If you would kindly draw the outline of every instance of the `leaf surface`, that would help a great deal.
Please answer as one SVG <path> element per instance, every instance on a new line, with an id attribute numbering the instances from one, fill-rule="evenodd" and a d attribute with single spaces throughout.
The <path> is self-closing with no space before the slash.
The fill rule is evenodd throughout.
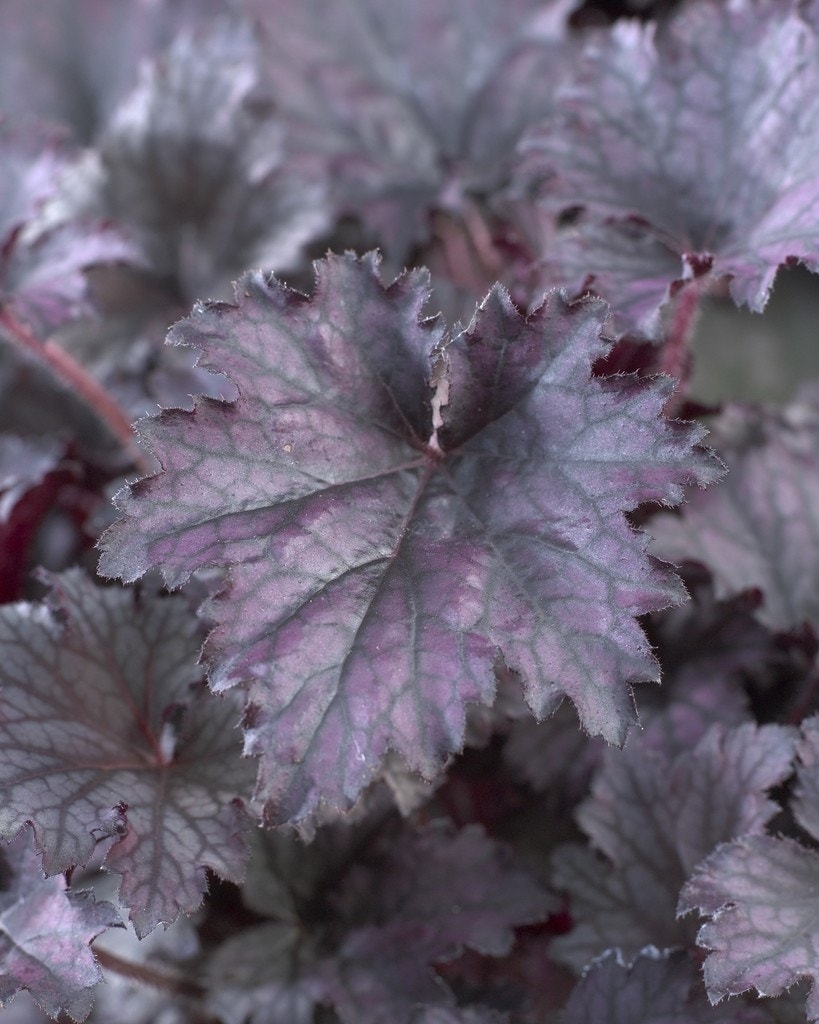
<path id="1" fill-rule="evenodd" d="M 41 1008 L 54 1019 L 64 1009 L 73 1020 L 83 1021 L 92 1009 L 92 989 L 103 979 L 89 946 L 90 942 L 106 929 L 121 924 L 115 908 L 110 903 L 97 903 L 90 892 L 75 892 L 67 888 L 63 876 L 44 879 L 39 858 L 33 850 L 30 835 L 26 832 L 0 851 L 0 1004 L 4 1004 L 22 989 L 27 989 Z"/>
<path id="2" fill-rule="evenodd" d="M 731 297 L 759 312 L 764 305 L 778 267 L 792 257 L 804 261 L 811 270 L 819 267 L 819 180 L 814 173 L 819 147 L 819 55 L 815 33 L 794 11 L 783 11 L 782 4 L 757 0 L 723 3 L 711 1 L 682 6 L 673 18 L 659 27 L 624 21 L 589 42 L 551 117 L 527 139 L 524 179 L 542 182 L 543 201 L 553 210 L 577 204 L 584 209 L 579 222 L 560 232 L 544 255 L 553 281 L 580 286 L 589 275 L 599 293 L 613 302 L 622 326 L 657 331 L 657 313 L 673 282 L 708 272 L 730 276 Z"/>
<path id="3" fill-rule="evenodd" d="M 12 128 L 0 123 L 0 155 L 4 168 L 0 189 L 0 302 L 11 305 L 15 315 L 43 337 L 66 321 L 89 311 L 85 270 L 96 264 L 136 259 L 135 250 L 112 225 L 95 220 L 67 219 L 58 225 L 41 222 L 40 215 L 45 203 L 55 195 L 60 181 L 71 165 L 71 154 L 58 134 L 51 130 L 32 128 Z"/>
<path id="4" fill-rule="evenodd" d="M 610 950 L 592 963 L 572 993 L 560 1019 L 562 1024 L 719 1024 L 765 1024 L 771 1019 L 767 1014 L 736 1001 L 714 1007 L 709 1005 L 698 973 L 687 954 L 682 952 L 659 951 L 649 946 L 639 954 L 630 965 L 625 963 L 617 950 Z"/>
<path id="5" fill-rule="evenodd" d="M 564 28 L 568 5 L 563 1 L 546 7 L 535 0 L 419 0 L 411 5 L 377 0 L 311 0 L 295 5 L 284 0 L 250 0 L 266 29 L 267 69 L 288 122 L 298 162 L 316 176 L 330 177 L 340 210 L 362 215 L 400 266 L 414 243 L 428 237 L 430 212 L 436 208 L 463 214 L 471 199 L 492 194 L 506 179 L 512 152 L 524 129 L 542 118 L 551 105 L 553 90 L 574 47 Z"/>
<path id="6" fill-rule="evenodd" d="M 92 142 L 115 108 L 136 83 L 140 63 L 166 46 L 181 27 L 226 10 L 225 0 L 5 0 L 0 9 L 0 107 L 9 117 L 64 124 L 83 145 Z"/>
<path id="7" fill-rule="evenodd" d="M 649 943 L 661 948 L 693 946 L 692 927 L 675 919 L 679 892 L 697 864 L 720 844 L 738 835 L 760 831 L 778 808 L 765 793 L 790 773 L 795 737 L 787 727 L 744 724 L 731 730 L 714 726 L 695 748 L 672 758 L 632 740 L 623 751 L 607 751 L 594 782 L 591 797 L 579 808 L 577 819 L 599 854 L 585 847 L 565 846 L 555 854 L 553 884 L 569 893 L 574 929 L 553 941 L 554 957 L 580 971 L 591 958 L 616 945 L 628 959 Z"/>
<path id="8" fill-rule="evenodd" d="M 205 368 L 226 372 L 240 393 L 234 405 L 202 402 L 193 414 L 170 412 L 142 424 L 141 432 L 164 466 L 164 473 L 139 483 L 120 503 L 129 517 L 104 536 L 101 572 L 133 580 L 155 565 L 177 586 L 198 566 L 229 565 L 230 585 L 208 610 L 218 623 L 205 649 L 214 687 L 248 684 L 247 750 L 262 755 L 258 793 L 271 820 L 307 820 L 319 804 L 349 806 L 392 747 L 428 779 L 463 741 L 465 703 L 492 701 L 497 656 L 522 675 L 531 709 L 543 716 L 568 693 L 586 728 L 616 741 L 634 716 L 627 683 L 656 677 L 656 666 L 633 616 L 681 599 L 679 583 L 643 555 L 643 539 L 627 525 L 622 512 L 646 500 L 676 503 L 684 481 L 713 479 L 720 471 L 708 455 L 690 451 L 701 429 L 660 419 L 667 383 L 592 379 L 589 365 L 605 346 L 598 335 L 604 311 L 598 303 L 571 305 L 554 293 L 527 319 L 520 315 L 500 288 L 490 293 L 469 329 L 452 338 L 437 321 L 419 321 L 426 279 L 415 272 L 384 288 L 373 260 L 347 256 L 321 262 L 315 295 L 310 300 L 254 273 L 239 282 L 237 306 L 205 305 L 175 329 L 174 339 L 203 350 Z"/>
<path id="9" fill-rule="evenodd" d="M 718 597 L 730 596 L 748 588 L 760 588 L 764 601 L 757 615 L 773 629 L 785 630 L 799 627 L 804 621 L 819 624 L 819 427 L 819 396 L 809 391 L 783 411 L 737 406 L 728 407 L 714 428 L 715 441 L 730 470 L 723 484 L 708 495 L 694 494 L 680 515 L 659 514 L 647 527 L 656 539 L 652 551 L 671 562 L 694 559 L 707 564 L 714 576 Z"/>
<path id="10" fill-rule="evenodd" d="M 814 980 L 807 998 L 807 1016 L 812 1021 L 819 1019 L 819 924 L 819 855 L 791 839 L 761 835 L 744 837 L 717 849 L 699 868 L 680 895 L 680 914 L 696 909 L 713 917 L 698 931 L 698 943 L 711 951 L 704 964 L 705 983 L 712 1000 L 753 989 L 762 995 L 778 995 L 804 977 Z"/>
<path id="11" fill-rule="evenodd" d="M 204 687 L 195 661 L 200 639 L 197 623 L 183 598 L 162 599 L 94 585 L 77 569 L 52 579 L 51 605 L 17 604 L 0 608 L 0 633 L 5 657 L 0 672 L 0 778 L 2 835 L 11 837 L 27 822 L 32 824 L 48 875 L 87 863 L 100 839 L 114 838 L 105 866 L 123 876 L 119 893 L 140 935 L 197 907 L 205 887 L 205 867 L 235 882 L 242 877 L 245 856 L 242 813 L 237 804 L 250 785 L 253 770 L 237 749 L 235 705 L 217 701 Z"/>
<path id="12" fill-rule="evenodd" d="M 479 826 L 469 826 L 456 834 L 443 827 L 414 832 L 389 852 L 379 871 L 351 873 L 340 897 L 340 909 L 364 916 L 342 941 L 328 972 L 328 989 L 344 1024 L 375 1024 L 382 1019 L 401 1020 L 415 1004 L 445 1002 L 439 980 L 429 970 L 429 964 L 455 957 L 465 947 L 489 956 L 502 956 L 511 950 L 514 926 L 541 920 L 559 905 L 553 896 L 540 889 L 514 862 L 506 849 L 488 838 Z"/>
<path id="13" fill-rule="evenodd" d="M 272 99 L 261 94 L 258 51 L 249 25 L 240 19 L 216 21 L 178 35 L 167 51 L 144 69 L 138 86 L 116 110 L 97 147 L 66 183 L 61 202 L 61 216 L 112 219 L 125 226 L 139 246 L 150 270 L 188 303 L 199 297 L 226 297 L 231 283 L 248 265 L 279 269 L 293 265 L 303 245 L 326 224 L 321 186 L 308 183 L 288 168 L 281 124 L 274 115 Z"/>
<path id="14" fill-rule="evenodd" d="M 272 1024 L 285 1009 L 294 1021 L 311 1022 L 314 1003 L 331 1002 L 344 1024 L 410 1023 L 415 1008 L 452 1005 L 452 994 L 431 968 L 434 963 L 454 958 L 466 947 L 494 957 L 506 954 L 512 946 L 513 927 L 543 919 L 558 903 L 513 862 L 509 850 L 488 838 L 480 827 L 471 826 L 457 832 L 440 823 L 420 830 L 388 831 L 364 848 L 329 889 L 314 888 L 312 903 L 302 903 L 300 918 L 292 918 L 293 905 L 285 899 L 283 920 L 258 926 L 225 942 L 209 963 L 210 1006 L 233 1024 L 250 1017 L 253 1024 Z M 298 888 L 302 884 L 295 869 L 292 878 Z"/>

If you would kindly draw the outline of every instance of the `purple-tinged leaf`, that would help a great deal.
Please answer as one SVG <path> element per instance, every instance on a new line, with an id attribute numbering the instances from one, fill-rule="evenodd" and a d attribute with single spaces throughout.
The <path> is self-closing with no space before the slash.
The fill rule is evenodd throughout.
<path id="1" fill-rule="evenodd" d="M 756 834 L 722 845 L 700 866 L 681 893 L 678 912 L 683 915 L 695 909 L 713 917 L 698 931 L 698 943 L 711 951 L 704 964 L 705 983 L 712 1001 L 753 989 L 763 996 L 778 995 L 804 977 L 814 980 L 807 998 L 807 1015 L 811 1021 L 819 1019 L 819 871 L 819 855 L 790 839 Z"/>
<path id="2" fill-rule="evenodd" d="M 723 485 L 706 495 L 695 493 L 680 515 L 660 514 L 647 527 L 656 539 L 651 549 L 663 559 L 678 563 L 688 558 L 705 563 L 713 573 L 718 597 L 730 596 L 749 588 L 761 589 L 764 600 L 758 614 L 760 619 L 775 629 L 787 630 L 798 627 L 806 620 L 819 625 L 819 400 L 811 393 L 783 411 L 730 406 L 714 426 L 714 439 L 730 470 Z"/>
<path id="3" fill-rule="evenodd" d="M 553 957 L 580 970 L 593 957 L 615 945 L 629 958 L 649 943 L 661 948 L 693 945 L 693 925 L 676 920 L 677 895 L 697 864 L 721 843 L 739 835 L 760 831 L 778 808 L 765 794 L 790 773 L 795 737 L 786 727 L 745 724 L 729 731 L 716 726 L 691 750 L 672 758 L 637 742 L 633 735 L 624 751 L 607 750 L 593 785 L 591 797 L 580 807 L 576 818 L 601 856 L 586 847 L 565 846 L 555 853 L 552 884 L 568 891 L 574 928 L 553 941 Z"/>
<path id="4" fill-rule="evenodd" d="M 86 271 L 99 265 L 126 262 L 138 266 L 142 260 L 133 245 L 125 239 L 117 228 L 105 223 L 78 220 L 46 230 L 21 234 L 6 265 L 2 285 L 17 317 L 23 321 L 42 338 L 66 323 L 93 312 L 87 281 Z"/>
<path id="5" fill-rule="evenodd" d="M 512 946 L 514 927 L 543 919 L 558 903 L 513 862 L 509 852 L 473 825 L 458 832 L 440 823 L 420 830 L 385 830 L 376 836 L 358 831 L 357 841 L 341 859 L 328 841 L 333 833 L 319 834 L 323 849 L 318 856 L 307 846 L 308 882 L 299 876 L 298 864 L 290 861 L 291 840 L 274 835 L 263 844 L 270 855 L 280 846 L 284 860 L 268 860 L 276 882 L 264 903 L 273 913 L 275 904 L 268 899 L 277 888 L 283 893 L 280 920 L 254 927 L 224 943 L 208 963 L 209 1008 L 233 1024 L 249 1019 L 255 1024 L 275 1024 L 284 1019 L 310 1024 L 316 1002 L 332 1003 L 344 1024 L 409 1024 L 417 1007 L 451 1005 L 453 996 L 431 965 L 458 956 L 465 947 L 493 956 L 505 955 Z M 322 855 L 331 869 L 323 879 L 314 869 Z"/>
<path id="6" fill-rule="evenodd" d="M 140 63 L 166 46 L 182 26 L 197 24 L 201 19 L 226 10 L 225 0 L 4 0 L 0 8 L 0 110 L 10 118 L 58 122 L 70 128 L 81 142 L 90 143 L 122 98 L 135 86 Z"/>
<path id="7" fill-rule="evenodd" d="M 172 286 L 187 303 L 199 297 L 225 297 L 232 281 L 249 265 L 279 270 L 294 263 L 303 245 L 325 225 L 322 190 L 298 177 L 287 162 L 281 125 L 273 115 L 273 103 L 259 95 L 258 53 L 248 24 L 217 20 L 204 31 L 182 33 L 162 56 L 144 69 L 139 85 L 117 111 L 98 145 L 65 186 L 60 216 L 111 218 L 125 226 L 138 244 L 152 273 Z"/>
<path id="8" fill-rule="evenodd" d="M 681 600 L 678 580 L 643 554 L 644 540 L 628 526 L 622 512 L 644 501 L 678 502 L 684 481 L 709 482 L 721 471 L 708 454 L 690 451 L 702 428 L 660 419 L 669 383 L 590 377 L 590 366 L 606 346 L 598 334 L 605 311 L 596 301 L 571 305 L 555 292 L 527 319 L 520 315 L 500 288 L 490 293 L 465 333 L 448 337 L 438 322 L 418 320 L 426 296 L 424 276 L 417 271 L 384 288 L 374 259 L 345 256 L 319 262 L 316 292 L 310 300 L 256 273 L 244 276 L 237 289 L 238 305 L 204 304 L 172 331 L 172 340 L 202 349 L 204 368 L 226 372 L 240 394 L 235 404 L 202 401 L 194 413 L 170 412 L 141 424 L 141 432 L 164 466 L 164 473 L 138 483 L 120 505 L 129 517 L 105 534 L 101 572 L 133 581 L 153 565 L 176 587 L 197 567 L 230 566 L 230 585 L 207 609 L 217 623 L 205 651 L 215 689 L 248 683 L 247 751 L 262 755 L 258 792 L 268 820 L 307 822 L 318 806 L 347 807 L 370 780 L 391 748 L 428 779 L 463 741 L 466 702 L 492 702 L 497 656 L 522 675 L 529 705 L 538 716 L 549 713 L 565 693 L 574 700 L 586 729 L 620 740 L 633 716 L 628 683 L 657 677 L 657 668 L 634 616 Z"/>
<path id="9" fill-rule="evenodd" d="M 524 781 L 537 791 L 547 790 L 552 801 L 563 809 L 573 806 L 587 791 L 590 779 L 601 760 L 606 746 L 601 737 L 590 737 L 585 734 L 571 705 L 564 702 L 553 715 L 541 722 L 528 718 L 516 719 L 511 726 L 503 748 L 504 759 L 518 779 Z"/>
<path id="10" fill-rule="evenodd" d="M 648 946 L 628 965 L 624 963 L 618 950 L 609 950 L 591 964 L 571 995 L 560 1019 L 561 1024 L 769 1024 L 771 1017 L 761 1009 L 751 1007 L 741 1001 L 734 1001 L 714 1007 L 708 1004 L 699 973 L 686 952 L 662 952 Z"/>
<path id="11" fill-rule="evenodd" d="M 222 704 L 206 691 L 195 662 L 200 642 L 198 624 L 182 598 L 163 599 L 95 585 L 75 569 L 52 580 L 51 605 L 17 604 L 0 609 L 0 640 L 4 652 L 0 675 L 0 832 L 10 838 L 26 823 L 32 824 L 48 875 L 87 863 L 99 840 L 114 837 L 104 865 L 123 876 L 119 895 L 140 935 L 197 907 L 205 887 L 205 868 L 233 881 L 241 880 L 245 856 L 242 812 L 238 804 L 250 785 L 253 772 L 236 747 L 234 702 Z"/>
<path id="12" fill-rule="evenodd" d="M 639 743 L 670 755 L 694 748 L 712 725 L 735 726 L 749 718 L 748 698 L 741 683 L 746 680 L 763 681 L 785 666 L 786 658 L 772 635 L 753 615 L 760 601 L 754 591 L 723 601 L 715 601 L 709 575 L 702 568 L 688 564 L 682 574 L 692 599 L 684 605 L 655 614 L 648 621 L 648 634 L 663 671 L 662 687 L 640 687 L 636 699 L 642 726 Z M 564 703 L 554 715 L 542 722 L 518 717 L 509 725 L 503 755 L 518 776 L 537 790 L 548 789 L 564 808 L 584 793 L 606 747 L 596 738 L 586 737 L 570 707 Z"/>
<path id="13" fill-rule="evenodd" d="M 0 304 L 11 304 L 15 314 L 36 332 L 45 335 L 64 322 L 88 310 L 86 270 L 93 265 L 135 259 L 135 252 L 118 231 L 105 223 L 71 220 L 56 226 L 38 220 L 47 201 L 55 195 L 60 181 L 70 166 L 70 157 L 63 141 L 55 132 L 37 129 L 16 130 L 0 124 L 0 156 L 4 169 L 0 187 Z"/>
<path id="14" fill-rule="evenodd" d="M 413 1006 L 447 1002 L 447 995 L 440 982 L 429 970 L 429 964 L 454 958 L 466 947 L 491 956 L 503 956 L 513 947 L 513 927 L 541 920 L 559 904 L 513 863 L 507 850 L 485 836 L 481 827 L 470 826 L 455 834 L 440 826 L 414 832 L 392 847 L 377 870 L 351 870 L 339 896 L 338 909 L 356 922 L 333 957 L 326 975 L 330 996 L 344 1024 L 378 1024 L 381 1020 L 403 1021 Z"/>
<path id="15" fill-rule="evenodd" d="M 507 177 L 511 155 L 524 130 L 541 119 L 551 107 L 553 91 L 574 48 L 565 31 L 566 1 L 544 6 L 539 0 L 417 0 L 412 4 L 366 0 L 342 4 L 329 0 L 251 0 L 249 7 L 257 12 L 266 31 L 267 69 L 290 128 L 298 163 L 313 175 L 332 178 L 339 210 L 361 215 L 399 266 L 415 242 L 428 238 L 430 213 L 436 208 L 467 217 L 470 203 L 497 190 Z"/>
<path id="16" fill-rule="evenodd" d="M 706 273 L 729 275 L 732 298 L 758 311 L 763 308 L 778 267 L 793 257 L 819 269 L 819 182 L 814 171 L 819 152 L 819 55 L 815 33 L 794 11 L 765 0 L 712 1 L 683 5 L 676 16 L 661 26 L 621 23 L 589 42 L 552 116 L 525 141 L 521 180 L 540 182 L 548 209 L 577 205 L 583 209 L 577 222 L 551 236 L 544 254 L 550 280 L 580 287 L 590 276 L 597 291 L 613 302 L 622 326 L 657 331 L 656 314 L 674 282 Z"/>
<path id="17" fill-rule="evenodd" d="M 95 901 L 91 892 L 77 892 L 67 889 L 64 877 L 44 878 L 38 857 L 32 848 L 30 835 L 26 832 L 0 851 L 0 1004 L 7 1002 L 22 989 L 28 990 L 41 1008 L 54 1019 L 63 1010 L 75 1021 L 83 1021 L 90 1012 L 93 998 L 92 990 L 103 978 L 88 944 L 106 929 L 121 924 L 119 917 L 112 904 Z"/>

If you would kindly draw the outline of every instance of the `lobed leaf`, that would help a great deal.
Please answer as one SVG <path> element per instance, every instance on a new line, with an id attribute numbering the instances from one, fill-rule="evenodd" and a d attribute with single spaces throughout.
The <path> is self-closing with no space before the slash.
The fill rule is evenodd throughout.
<path id="1" fill-rule="evenodd" d="M 512 927 L 541 920 L 559 905 L 553 896 L 541 890 L 529 876 L 515 865 L 507 850 L 487 837 L 479 826 L 468 826 L 456 834 L 441 826 L 411 833 L 389 853 L 380 871 L 351 873 L 339 899 L 340 909 L 360 915 L 328 965 L 327 988 L 344 1024 L 376 1024 L 381 1020 L 404 1020 L 413 1006 L 449 1001 L 438 979 L 428 970 L 431 963 L 454 958 L 466 947 L 494 957 L 508 953 L 513 943 Z"/>
<path id="2" fill-rule="evenodd" d="M 71 154 L 58 133 L 50 129 L 16 128 L 0 123 L 0 156 L 5 170 L 0 187 L 0 303 L 11 306 L 16 316 L 37 333 L 45 336 L 63 323 L 90 310 L 85 271 L 97 264 L 137 260 L 135 251 L 118 230 L 99 220 L 66 219 L 62 224 L 52 224 L 41 216 L 43 207 L 56 194 L 60 181 L 71 167 Z"/>
<path id="3" fill-rule="evenodd" d="M 115 908 L 105 902 L 96 903 L 91 892 L 75 892 L 67 888 L 64 877 L 43 878 L 39 857 L 33 851 L 29 834 L 24 834 L 0 852 L 0 1004 L 4 1004 L 23 989 L 28 990 L 41 1008 L 54 1019 L 64 1010 L 73 1020 L 83 1021 L 91 1010 L 93 989 L 103 977 L 89 947 L 90 942 L 107 928 L 121 924 Z"/>
<path id="4" fill-rule="evenodd" d="M 241 802 L 252 777 L 231 733 L 236 718 L 230 701 L 221 706 L 204 688 L 195 661 L 200 639 L 196 621 L 182 598 L 162 599 L 94 585 L 77 569 L 52 579 L 51 605 L 16 604 L 0 608 L 0 638 L 5 656 L 0 671 L 0 833 L 9 838 L 30 823 L 48 875 L 87 863 L 99 841 L 113 838 L 104 866 L 123 876 L 119 892 L 139 935 L 198 907 L 206 885 L 205 868 L 234 881 L 241 880 L 245 856 Z"/>
<path id="5" fill-rule="evenodd" d="M 812 1021 L 819 1019 L 819 929 L 816 924 L 819 919 L 819 855 L 790 839 L 759 835 L 741 838 L 718 848 L 698 869 L 680 894 L 679 913 L 684 914 L 697 909 L 713 918 L 698 931 L 698 943 L 711 951 L 704 964 L 705 981 L 711 1001 L 753 989 L 761 995 L 776 996 L 803 978 L 811 978 L 814 983 L 807 997 L 807 1016 Z"/>
<path id="6" fill-rule="evenodd" d="M 201 296 L 220 297 L 247 265 L 278 269 L 294 264 L 304 244 L 325 226 L 322 186 L 305 182 L 288 165 L 281 122 L 273 115 L 273 100 L 260 94 L 260 55 L 247 22 L 215 20 L 178 35 L 167 50 L 144 68 L 138 85 L 118 107 L 97 145 L 62 188 L 61 216 L 111 219 L 125 226 L 138 245 L 151 272 L 167 283 L 186 304 Z"/>
<path id="7" fill-rule="evenodd" d="M 629 964 L 624 962 L 618 950 L 611 949 L 591 963 L 571 995 L 560 1019 L 561 1024 L 719 1024 L 767 1024 L 771 1019 L 764 1011 L 735 1002 L 713 1007 L 708 1004 L 697 970 L 686 953 L 669 951 L 661 952 L 653 947 L 647 947 Z"/>
<path id="8" fill-rule="evenodd" d="M 314 1004 L 331 1002 L 344 1024 L 410 1024 L 422 1007 L 440 1007 L 444 1021 L 453 996 L 430 966 L 454 958 L 466 947 L 493 956 L 505 955 L 513 945 L 513 927 L 541 919 L 557 906 L 556 901 L 513 863 L 508 850 L 487 837 L 479 826 L 470 826 L 458 832 L 440 823 L 423 829 L 385 832 L 362 847 L 331 884 L 314 884 L 311 901 L 302 900 L 298 917 L 291 898 L 284 898 L 281 920 L 256 926 L 223 944 L 208 964 L 209 1006 L 233 1024 L 248 1018 L 255 1024 L 273 1024 L 288 1013 L 288 1020 L 311 1022 Z M 293 889 L 304 886 L 296 865 L 290 866 Z M 274 865 L 276 883 L 281 884 L 286 861 Z M 266 845 L 280 846 L 276 834 Z M 332 845 L 326 844 L 324 853 L 333 857 Z M 308 862 L 316 858 L 307 847 Z"/>
<path id="9" fill-rule="evenodd" d="M 230 585 L 208 610 L 218 623 L 205 648 L 212 685 L 218 690 L 244 682 L 248 691 L 247 751 L 262 755 L 258 791 L 268 820 L 307 822 L 320 804 L 349 807 L 391 747 L 428 779 L 463 741 L 466 702 L 491 702 L 498 655 L 524 678 L 528 702 L 537 715 L 549 714 L 564 693 L 574 700 L 585 728 L 618 741 L 633 718 L 628 683 L 657 677 L 656 665 L 634 616 L 681 599 L 679 582 L 643 555 L 643 539 L 628 526 L 622 512 L 646 500 L 676 503 L 684 481 L 708 482 L 720 474 L 714 460 L 690 447 L 703 436 L 699 427 L 660 420 L 667 383 L 590 377 L 590 367 L 605 345 L 598 336 L 605 310 L 595 301 L 572 306 L 556 293 L 525 319 L 499 288 L 490 293 L 467 331 L 448 339 L 438 322 L 418 320 L 426 296 L 423 276 L 415 272 L 384 288 L 373 259 L 348 256 L 317 263 L 318 282 L 311 300 L 257 274 L 246 275 L 238 285 L 236 306 L 205 304 L 173 331 L 173 339 L 202 349 L 205 368 L 226 372 L 240 393 L 234 405 L 202 401 L 194 413 L 170 412 L 141 424 L 141 433 L 164 466 L 164 473 L 138 483 L 120 502 L 128 517 L 104 535 L 100 572 L 133 581 L 153 565 L 176 587 L 198 566 L 230 566 Z"/>
<path id="10" fill-rule="evenodd" d="M 329 179 L 339 211 L 361 215 L 400 267 L 415 244 L 428 238 L 430 213 L 437 208 L 464 215 L 471 203 L 495 192 L 506 179 L 514 147 L 525 128 L 541 119 L 551 106 L 554 85 L 563 72 L 574 46 L 564 30 L 569 3 L 540 4 L 537 0 L 418 0 L 410 5 L 380 0 L 308 0 L 296 5 L 282 0 L 249 0 L 266 31 L 267 69 L 294 143 L 294 157 L 308 176 Z"/>
<path id="11" fill-rule="evenodd" d="M 656 335 L 659 308 L 679 282 L 706 273 L 730 276 L 731 297 L 759 312 L 763 308 L 779 265 L 796 258 L 815 271 L 819 265 L 819 182 L 814 171 L 819 150 L 819 51 L 815 33 L 796 11 L 769 0 L 709 1 L 684 5 L 662 25 L 619 22 L 606 35 L 590 40 L 552 115 L 521 144 L 526 153 L 519 181 L 542 189 L 543 202 L 552 210 L 579 205 L 580 220 L 551 236 L 543 254 L 552 281 L 580 287 L 591 281 L 596 291 L 612 301 L 622 330 L 635 327 Z"/>
<path id="12" fill-rule="evenodd" d="M 556 851 L 552 884 L 569 892 L 574 929 L 553 941 L 554 957 L 580 971 L 591 958 L 616 945 L 628 959 L 649 943 L 662 948 L 693 946 L 693 933 L 686 923 L 677 922 L 675 911 L 680 890 L 698 863 L 720 844 L 738 835 L 759 832 L 778 809 L 765 792 L 790 774 L 795 738 L 792 730 L 779 726 L 756 726 L 750 723 L 729 730 L 715 725 L 695 747 L 673 758 L 632 739 L 623 751 L 607 751 L 593 784 L 591 797 L 578 809 L 577 820 L 605 861 L 589 848 L 568 845 Z"/>

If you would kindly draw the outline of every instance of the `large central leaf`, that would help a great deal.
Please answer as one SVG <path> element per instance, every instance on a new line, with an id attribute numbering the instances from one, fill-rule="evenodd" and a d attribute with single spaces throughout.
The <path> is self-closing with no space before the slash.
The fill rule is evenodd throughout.
<path id="1" fill-rule="evenodd" d="M 690 452 L 702 430 L 659 419 L 670 385 L 621 377 L 605 383 L 590 376 L 590 365 L 606 347 L 599 334 L 606 307 L 595 301 L 572 305 L 554 293 L 526 320 L 499 288 L 490 293 L 468 330 L 448 339 L 436 321 L 419 321 L 427 279 L 413 273 L 384 288 L 374 259 L 349 256 L 319 263 L 315 295 L 310 300 L 258 274 L 246 274 L 237 288 L 238 305 L 206 304 L 175 329 L 173 339 L 203 350 L 205 366 L 229 374 L 240 394 L 233 405 L 203 400 L 194 413 L 171 411 L 143 424 L 143 434 L 163 463 L 164 473 L 138 483 L 121 505 L 131 516 L 106 534 L 101 571 L 131 581 L 158 564 L 170 585 L 180 585 L 196 567 L 230 566 L 230 583 L 209 610 L 218 623 L 205 648 L 213 684 L 218 690 L 241 682 L 249 687 L 248 748 L 262 757 L 259 792 L 271 820 L 304 820 L 321 802 L 346 807 L 373 776 L 387 748 L 397 749 L 413 768 L 430 777 L 463 741 L 465 703 L 492 700 L 497 657 L 522 674 L 530 706 L 539 716 L 551 712 L 565 693 L 576 703 L 586 729 L 620 741 L 633 715 L 627 682 L 657 677 L 657 666 L 634 616 L 681 599 L 679 581 L 645 557 L 645 540 L 629 529 L 622 512 L 646 500 L 677 502 L 684 480 L 708 481 L 720 472 L 708 456 Z"/>

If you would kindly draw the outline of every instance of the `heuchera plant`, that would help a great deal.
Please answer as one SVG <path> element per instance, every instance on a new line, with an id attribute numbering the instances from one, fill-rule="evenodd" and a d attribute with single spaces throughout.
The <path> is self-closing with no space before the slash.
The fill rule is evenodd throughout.
<path id="1" fill-rule="evenodd" d="M 773 287 L 819 315 L 810 271 L 819 270 L 819 6 L 812 0 L 412 0 L 4 0 L 0 6 L 0 905 L 0 1024 L 64 1020 L 148 1024 L 786 1024 L 819 1020 L 819 389 L 766 305 Z M 758 400 L 740 402 L 739 372 Z"/>

